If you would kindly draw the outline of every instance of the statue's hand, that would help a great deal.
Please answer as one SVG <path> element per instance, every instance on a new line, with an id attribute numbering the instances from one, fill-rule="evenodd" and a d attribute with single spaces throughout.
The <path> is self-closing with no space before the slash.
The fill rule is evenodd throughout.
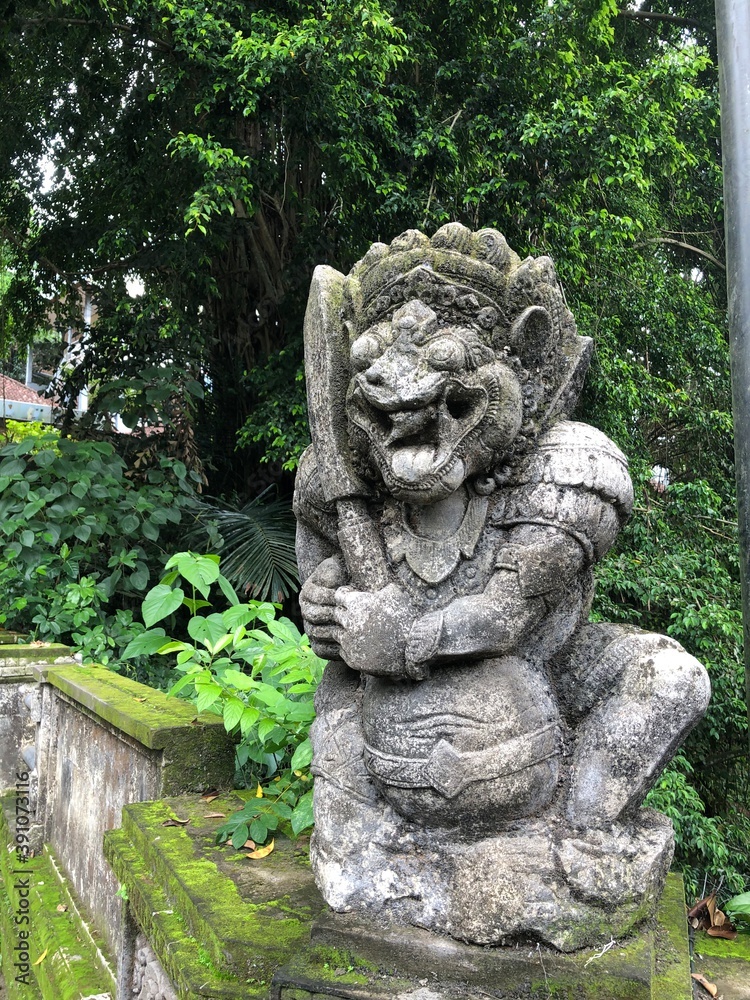
<path id="1" fill-rule="evenodd" d="M 347 575 L 343 560 L 338 556 L 333 556 L 320 563 L 304 584 L 300 592 L 299 601 L 304 621 L 305 629 L 314 652 L 324 659 L 341 659 L 340 639 L 342 630 L 337 621 L 336 591 L 346 581 Z"/>
<path id="2" fill-rule="evenodd" d="M 361 592 L 348 587 L 341 587 L 336 591 L 337 619 L 341 627 L 339 639 L 342 657 L 351 668 L 365 673 L 394 676 L 407 676 L 405 653 L 408 635 L 417 615 L 406 592 L 394 583 L 374 592 Z"/>

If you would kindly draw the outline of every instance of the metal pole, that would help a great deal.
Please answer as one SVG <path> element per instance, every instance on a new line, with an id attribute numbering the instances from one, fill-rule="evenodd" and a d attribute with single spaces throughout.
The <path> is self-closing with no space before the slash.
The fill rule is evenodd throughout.
<path id="1" fill-rule="evenodd" d="M 721 126 L 728 295 L 728 310 L 732 388 L 744 632 L 744 651 L 746 695 L 750 720 L 750 3 L 746 0 L 715 0 L 721 107 Z"/>

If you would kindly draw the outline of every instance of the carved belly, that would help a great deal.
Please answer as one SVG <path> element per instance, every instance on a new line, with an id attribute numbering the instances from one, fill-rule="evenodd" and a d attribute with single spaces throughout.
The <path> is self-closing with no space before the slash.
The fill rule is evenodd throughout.
<path id="1" fill-rule="evenodd" d="M 500 657 L 465 666 L 436 668 L 432 677 L 422 682 L 400 682 L 374 677 L 368 678 L 363 705 L 366 767 L 385 797 L 403 816 L 424 825 L 447 826 L 464 825 L 464 830 L 479 833 L 502 826 L 503 822 L 537 814 L 549 804 L 557 788 L 561 740 L 559 715 L 555 697 L 544 671 L 517 657 Z"/>

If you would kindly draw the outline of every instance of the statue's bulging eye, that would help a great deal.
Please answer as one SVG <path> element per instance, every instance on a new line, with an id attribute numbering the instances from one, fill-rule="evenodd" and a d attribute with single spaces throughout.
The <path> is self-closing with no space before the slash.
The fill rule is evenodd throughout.
<path id="1" fill-rule="evenodd" d="M 439 337 L 428 344 L 425 353 L 427 359 L 433 367 L 443 370 L 460 371 L 465 367 L 465 352 L 463 346 L 456 340 L 450 337 Z"/>
<path id="2" fill-rule="evenodd" d="M 353 342 L 351 349 L 351 358 L 352 366 L 356 371 L 361 371 L 367 368 L 382 354 L 383 346 L 377 338 L 370 334 L 363 334 Z"/>

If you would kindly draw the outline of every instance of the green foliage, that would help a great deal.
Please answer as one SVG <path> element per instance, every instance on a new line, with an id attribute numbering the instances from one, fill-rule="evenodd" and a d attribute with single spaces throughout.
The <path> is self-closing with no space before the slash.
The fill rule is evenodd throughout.
<path id="1" fill-rule="evenodd" d="M 6 419 L 4 428 L 1 433 L 2 438 L 6 444 L 16 443 L 26 438 L 38 438 L 49 436 L 49 440 L 52 441 L 57 432 L 49 425 L 36 421 L 29 421 L 29 422 Z"/>
<path id="2" fill-rule="evenodd" d="M 743 681 L 741 600 L 737 556 L 737 530 L 730 495 L 724 498 L 704 480 L 674 483 L 661 495 L 649 484 L 650 472 L 642 467 L 636 469 L 636 512 L 614 551 L 599 567 L 595 614 L 605 620 L 624 621 L 673 636 L 706 665 L 712 682 L 712 698 L 705 719 L 688 738 L 682 754 L 672 763 L 650 794 L 648 803 L 670 815 L 675 825 L 678 861 L 690 891 L 697 895 L 706 873 L 716 887 L 722 882 L 728 891 L 740 892 L 750 881 L 750 821 L 743 809 L 750 796 L 750 771 L 747 754 L 747 718 Z"/>
<path id="3" fill-rule="evenodd" d="M 684 313 L 681 300 L 693 268 L 702 267 L 702 284 L 687 295 L 700 308 L 702 332 L 720 327 L 722 246 L 716 79 L 709 18 L 698 0 L 675 9 L 682 16 L 697 6 L 708 30 L 623 18 L 614 3 L 532 0 L 516 3 L 445 0 L 427 5 L 384 0 L 248 4 L 238 0 L 186 5 L 164 0 L 72 0 L 61 7 L 25 0 L 2 22 L 0 65 L 5 98 L 0 111 L 0 219 L 13 272 L 6 298 L 19 326 L 33 324 L 49 310 L 39 291 L 58 296 L 58 323 L 83 326 L 73 284 L 84 279 L 95 295 L 99 316 L 86 336 L 83 364 L 68 372 L 63 390 L 72 397 L 85 379 L 93 388 L 93 412 L 112 406 L 112 396 L 98 387 L 138 379 L 147 367 L 203 372 L 209 393 L 196 409 L 204 442 L 217 468 L 214 492 L 243 486 L 233 451 L 235 432 L 254 454 L 292 467 L 305 440 L 300 331 L 311 268 L 322 261 L 346 271 L 374 238 L 389 239 L 411 225 L 431 230 L 450 219 L 501 228 L 518 252 L 552 252 L 585 332 L 597 334 L 603 366 L 597 392 L 618 393 L 617 365 L 643 368 L 643 350 L 628 353 L 647 327 L 657 332 L 663 306 Z M 133 299 L 125 286 L 129 271 L 143 278 L 144 293 Z M 55 184 L 43 185 L 42 170 L 49 157 L 55 165 Z"/>
<path id="4" fill-rule="evenodd" d="M 742 924 L 750 924 L 750 892 L 746 892 L 735 896 L 728 900 L 724 905 L 725 911 L 732 921 Z"/>
<path id="5" fill-rule="evenodd" d="M 297 351 L 282 349 L 265 364 L 245 373 L 244 384 L 258 403 L 238 431 L 238 446 L 250 448 L 259 444 L 263 448 L 262 462 L 279 462 L 285 471 L 294 471 L 302 453 L 310 442 L 303 369 Z"/>
<path id="6" fill-rule="evenodd" d="M 125 657 L 156 653 L 176 655 L 175 670 L 182 674 L 169 692 L 192 699 L 198 711 L 213 711 L 222 715 L 227 732 L 238 735 L 237 763 L 242 782 L 257 792 L 218 832 L 220 842 L 229 838 L 237 849 L 250 839 L 261 845 L 283 822 L 295 835 L 312 825 L 311 750 L 308 731 L 314 717 L 313 696 L 325 664 L 311 651 L 309 643 L 288 618 L 275 618 L 276 606 L 266 602 L 241 603 L 227 578 L 220 572 L 219 557 L 180 552 L 167 561 L 165 577 L 143 600 L 143 618 L 149 629 L 134 639 L 125 651 Z M 152 628 L 160 621 L 174 618 L 175 612 L 184 605 L 190 613 L 184 640 L 168 638 L 163 628 Z M 216 584 L 229 606 L 222 612 L 212 610 L 211 589 Z"/>
<path id="7" fill-rule="evenodd" d="M 0 448 L 0 590 L 3 594 L 0 622 L 42 640 L 67 642 L 83 653 L 84 661 L 108 664 L 116 660 L 120 649 L 143 627 L 133 622 L 131 609 L 158 570 L 163 545 L 180 523 L 193 492 L 185 469 L 164 461 L 161 468 L 149 471 L 146 483 L 138 484 L 127 478 L 125 464 L 108 442 L 75 441 L 52 432 L 29 436 Z"/>
<path id="8" fill-rule="evenodd" d="M 676 856 L 683 874 L 688 898 L 698 899 L 705 874 L 710 873 L 714 885 L 725 885 L 726 891 L 734 892 L 746 885 L 745 859 L 743 853 L 750 827 L 750 823 L 740 820 L 734 823 L 715 817 L 706 816 L 704 803 L 690 780 L 694 770 L 684 755 L 679 754 L 659 779 L 646 800 L 646 804 L 663 812 L 672 820 L 675 831 Z"/>

